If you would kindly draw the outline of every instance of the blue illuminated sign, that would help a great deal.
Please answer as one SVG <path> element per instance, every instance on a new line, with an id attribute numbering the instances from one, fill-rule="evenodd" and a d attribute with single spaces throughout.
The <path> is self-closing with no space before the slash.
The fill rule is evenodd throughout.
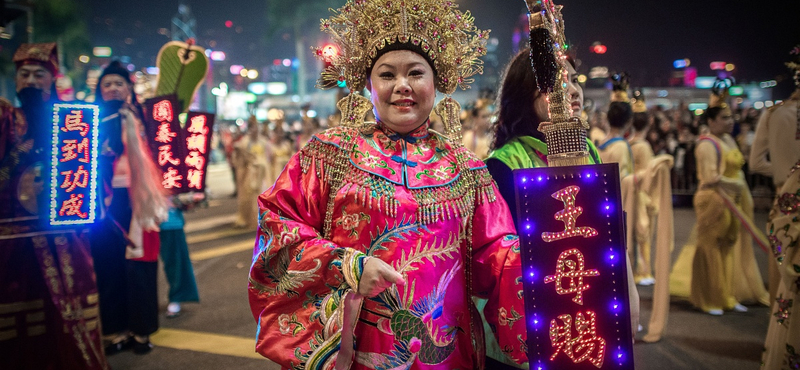
<path id="1" fill-rule="evenodd" d="M 97 106 L 84 104 L 55 104 L 53 112 L 51 169 L 50 170 L 50 209 L 49 224 L 53 226 L 68 225 L 91 224 L 97 218 L 96 209 L 98 194 L 97 174 L 98 170 L 98 146 L 99 111 Z"/>

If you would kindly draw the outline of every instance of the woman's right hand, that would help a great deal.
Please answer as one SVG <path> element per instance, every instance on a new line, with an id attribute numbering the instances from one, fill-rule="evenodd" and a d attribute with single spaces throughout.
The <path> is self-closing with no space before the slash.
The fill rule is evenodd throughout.
<path id="1" fill-rule="evenodd" d="M 393 284 L 404 285 L 405 281 L 402 274 L 398 273 L 394 268 L 385 262 L 378 258 L 373 257 L 367 259 L 361 277 L 358 288 L 358 294 L 367 297 L 375 297 Z"/>

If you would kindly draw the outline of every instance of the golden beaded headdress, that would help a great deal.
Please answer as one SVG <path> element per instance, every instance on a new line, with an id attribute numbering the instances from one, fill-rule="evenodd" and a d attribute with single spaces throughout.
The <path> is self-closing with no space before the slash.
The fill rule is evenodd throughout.
<path id="1" fill-rule="evenodd" d="M 322 48 L 314 48 L 316 57 L 332 65 L 323 71 L 317 85 L 320 89 L 330 88 L 342 83 L 346 84 L 351 93 L 337 104 L 342 112 L 342 125 L 357 125 L 363 122 L 364 115 L 371 107 L 369 101 L 358 93 L 366 86 L 367 73 L 382 49 L 396 43 L 408 43 L 428 54 L 426 58 L 432 61 L 436 76 L 435 84 L 438 91 L 450 95 L 458 86 L 465 90 L 472 81 L 471 77 L 483 71 L 482 62 L 479 57 L 485 55 L 489 31 L 478 30 L 474 25 L 474 19 L 468 10 L 463 13 L 458 10 L 458 6 L 453 0 L 348 0 L 344 6 L 335 10 L 331 9 L 332 15 L 329 19 L 322 19 L 320 29 L 330 35 L 331 39 L 339 48 L 340 52 L 335 55 L 327 54 Z M 458 120 L 459 107 L 454 111 L 440 102 L 436 112 L 444 115 L 445 126 L 449 117 Z M 443 102 L 459 104 L 447 96 Z"/>
<path id="2" fill-rule="evenodd" d="M 612 83 L 612 87 L 611 102 L 623 102 L 630 103 L 630 100 L 627 91 L 629 87 L 629 74 L 622 72 L 624 73 L 616 73 L 611 76 Z"/>
<path id="3" fill-rule="evenodd" d="M 634 92 L 630 102 L 631 102 L 632 109 L 633 113 L 646 113 L 647 109 L 644 95 L 642 91 L 636 90 Z"/>
<path id="4" fill-rule="evenodd" d="M 718 78 L 714 83 L 711 94 L 709 98 L 709 108 L 715 108 L 713 107 L 723 108 L 723 109 L 728 107 L 726 101 L 729 95 L 729 89 L 735 82 L 732 77 L 729 77 L 724 79 Z"/>
<path id="5" fill-rule="evenodd" d="M 572 111 L 567 93 L 567 50 L 563 18 L 561 12 L 562 6 L 554 4 L 552 0 L 525 0 L 529 13 L 529 21 L 532 68 L 536 77 L 537 86 L 541 92 L 547 94 L 549 121 L 540 123 L 539 130 L 544 134 L 548 149 L 548 165 L 552 167 L 589 164 L 590 160 L 586 137 L 589 126 L 584 117 L 572 117 Z"/>

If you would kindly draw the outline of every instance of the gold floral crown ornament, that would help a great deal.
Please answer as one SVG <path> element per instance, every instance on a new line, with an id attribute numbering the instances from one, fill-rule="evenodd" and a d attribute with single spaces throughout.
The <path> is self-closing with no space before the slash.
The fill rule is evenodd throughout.
<path id="1" fill-rule="evenodd" d="M 547 95 L 549 121 L 540 123 L 538 130 L 544 134 L 548 149 L 548 165 L 552 167 L 591 164 L 586 138 L 589 125 L 583 117 L 572 117 L 571 103 L 567 93 L 567 51 L 564 22 L 562 14 L 562 6 L 556 4 L 551 0 L 525 0 L 529 11 L 529 28 L 532 66 L 538 89 Z"/>
<path id="2" fill-rule="evenodd" d="M 315 56 L 331 65 L 323 71 L 316 86 L 323 89 L 345 84 L 352 93 L 337 104 L 342 110 L 343 124 L 359 124 L 372 104 L 358 94 L 366 86 L 367 74 L 381 50 L 394 43 L 409 44 L 428 54 L 423 56 L 432 61 L 436 76 L 436 89 L 445 94 L 452 94 L 458 86 L 466 90 L 472 81 L 471 77 L 483 71 L 481 56 L 485 55 L 489 31 L 479 30 L 474 25 L 474 19 L 468 10 L 463 13 L 458 10 L 458 6 L 453 0 L 349 0 L 340 9 L 331 9 L 332 17 L 321 20 L 320 30 L 330 35 L 331 41 L 339 46 L 339 53 L 326 53 L 323 48 L 314 48 Z"/>
<path id="3" fill-rule="evenodd" d="M 729 88 L 735 84 L 733 77 L 728 77 L 724 79 L 717 78 L 712 87 L 711 94 L 709 98 L 709 108 L 728 108 L 726 101 L 729 95 Z"/>
<path id="4" fill-rule="evenodd" d="M 617 73 L 613 74 L 610 78 L 612 82 L 612 86 L 611 102 L 620 102 L 631 103 L 627 91 L 630 85 L 629 80 L 629 74 L 622 72 L 624 73 Z"/>

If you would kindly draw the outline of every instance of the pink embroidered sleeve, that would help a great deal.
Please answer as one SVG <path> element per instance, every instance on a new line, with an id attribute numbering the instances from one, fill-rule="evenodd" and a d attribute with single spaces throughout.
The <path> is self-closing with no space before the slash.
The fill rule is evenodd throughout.
<path id="1" fill-rule="evenodd" d="M 325 180 L 325 167 L 322 160 L 312 158 L 304 151 L 293 156 L 274 186 L 258 197 L 260 225 L 250 271 L 248 289 L 252 313 L 258 325 L 256 351 L 285 368 L 301 368 L 310 355 L 323 341 L 324 334 L 338 329 L 331 326 L 325 327 L 326 315 L 338 305 L 342 294 L 350 288 L 356 289 L 362 272 L 365 255 L 354 249 L 339 246 L 321 237 L 329 189 Z"/>
<path id="2" fill-rule="evenodd" d="M 505 202 L 495 184 L 492 182 L 486 187 L 487 193 L 494 194 L 495 200 L 481 199 L 476 206 L 472 229 L 473 251 L 473 287 L 475 295 L 488 300 L 484 312 L 487 322 L 494 332 L 484 335 L 495 335 L 503 353 L 514 361 L 521 364 L 527 362 L 526 330 L 524 310 L 521 258 L 518 239 L 511 215 Z"/>

